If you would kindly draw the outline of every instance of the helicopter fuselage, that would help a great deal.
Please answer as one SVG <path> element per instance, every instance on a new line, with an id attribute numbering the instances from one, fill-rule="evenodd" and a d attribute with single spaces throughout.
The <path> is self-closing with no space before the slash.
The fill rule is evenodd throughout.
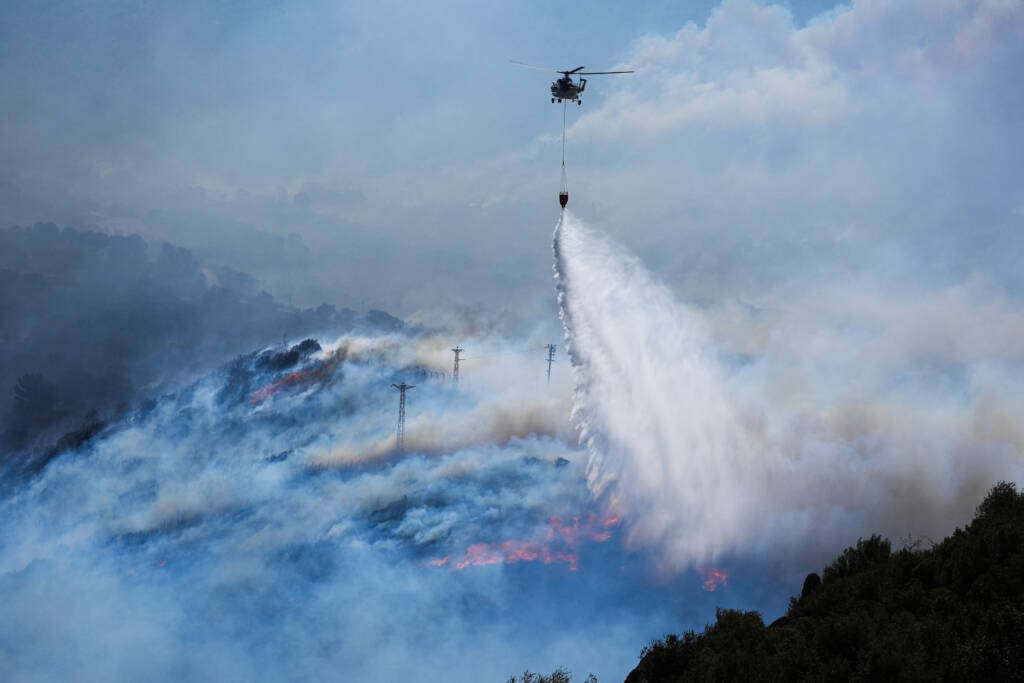
<path id="1" fill-rule="evenodd" d="M 552 98 L 552 102 L 561 102 L 565 100 L 579 102 L 579 98 L 585 88 L 586 83 L 586 79 L 581 78 L 576 83 L 570 76 L 566 75 L 561 78 L 553 82 L 550 89 Z"/>

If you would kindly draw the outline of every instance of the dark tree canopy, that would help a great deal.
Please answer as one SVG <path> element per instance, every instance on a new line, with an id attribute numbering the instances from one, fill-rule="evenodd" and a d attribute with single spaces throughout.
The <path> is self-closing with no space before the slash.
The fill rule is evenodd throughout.
<path id="1" fill-rule="evenodd" d="M 1013 483 L 1000 482 L 987 494 L 971 524 L 929 549 L 906 548 L 893 552 L 889 540 L 874 535 L 843 551 L 821 574 L 808 575 L 799 598 L 792 598 L 787 614 L 767 627 L 758 613 L 718 609 L 715 622 L 698 634 L 692 631 L 655 641 L 643 649 L 640 663 L 627 679 L 627 683 L 702 681 L 851 681 L 901 680 L 1024 681 L 1024 493 L 1018 493 Z"/>
<path id="2" fill-rule="evenodd" d="M 558 667 L 549 675 L 545 675 L 537 673 L 532 673 L 528 670 L 524 671 L 519 677 L 511 676 L 506 683 L 571 683 L 572 679 L 571 673 L 563 667 Z M 591 673 L 585 678 L 584 683 L 597 683 L 597 677 Z"/>

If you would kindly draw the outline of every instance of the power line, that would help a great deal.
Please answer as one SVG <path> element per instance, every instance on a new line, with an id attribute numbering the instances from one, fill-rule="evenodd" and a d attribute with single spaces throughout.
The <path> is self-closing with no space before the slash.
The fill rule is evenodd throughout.
<path id="1" fill-rule="evenodd" d="M 563 115 L 562 138 L 562 159 L 561 178 L 559 194 L 559 203 L 563 209 L 567 206 L 568 196 L 565 157 L 565 125 L 566 127 L 565 118 L 566 104 L 563 102 Z"/>
<path id="2" fill-rule="evenodd" d="M 404 453 L 404 447 L 405 426 L 406 408 L 406 392 L 414 387 L 403 382 L 400 384 L 392 384 L 391 386 L 399 390 L 400 394 L 399 408 L 396 439 L 396 448 L 399 453 Z"/>

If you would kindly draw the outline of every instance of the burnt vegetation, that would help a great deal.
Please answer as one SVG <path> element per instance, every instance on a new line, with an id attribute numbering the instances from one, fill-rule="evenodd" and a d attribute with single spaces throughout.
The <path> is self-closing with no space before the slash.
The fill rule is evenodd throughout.
<path id="1" fill-rule="evenodd" d="M 787 614 L 766 627 L 759 613 L 718 609 L 715 622 L 699 633 L 691 631 L 652 642 L 642 651 L 640 663 L 627 679 L 627 683 L 702 681 L 850 681 L 901 680 L 1024 681 L 1024 496 L 1012 483 L 1000 482 L 988 493 L 970 524 L 926 550 L 914 544 L 894 552 L 888 539 L 875 535 L 846 549 L 820 575 L 809 574 L 799 597 L 792 598 Z"/>

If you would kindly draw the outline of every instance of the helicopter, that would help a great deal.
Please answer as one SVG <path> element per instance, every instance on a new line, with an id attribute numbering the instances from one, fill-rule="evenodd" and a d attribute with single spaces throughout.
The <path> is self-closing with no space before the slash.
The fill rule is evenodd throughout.
<path id="1" fill-rule="evenodd" d="M 581 76 L 593 75 L 603 75 L 635 73 L 631 70 L 626 71 L 588 72 L 583 71 L 584 65 L 572 70 L 557 70 L 528 64 L 514 60 L 509 60 L 514 63 L 528 68 L 562 74 L 562 77 L 552 82 L 550 89 L 552 103 L 567 101 L 576 101 L 577 105 L 582 105 L 581 94 L 584 92 L 587 80 Z M 571 76 L 575 75 L 579 76 L 579 80 L 575 82 Z"/>

